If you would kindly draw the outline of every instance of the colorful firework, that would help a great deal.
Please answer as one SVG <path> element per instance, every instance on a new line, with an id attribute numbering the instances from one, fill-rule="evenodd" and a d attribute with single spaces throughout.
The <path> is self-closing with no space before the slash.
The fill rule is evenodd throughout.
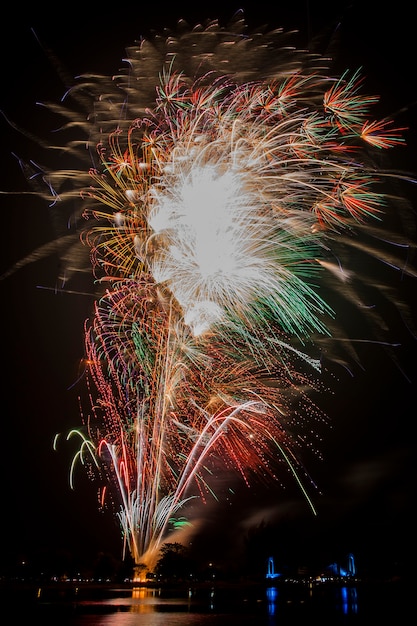
<path id="1" fill-rule="evenodd" d="M 380 246 L 387 199 L 383 186 L 390 175 L 374 166 L 371 149 L 379 151 L 401 144 L 403 130 L 369 116 L 377 98 L 362 93 L 362 77 L 356 72 L 335 79 L 328 76 L 327 64 L 320 56 L 292 49 L 283 31 L 249 33 L 239 16 L 224 29 L 216 21 L 192 28 L 180 22 L 177 33 L 140 42 L 127 50 L 127 71 L 113 78 L 86 75 L 68 92 L 76 104 L 94 103 L 88 117 L 64 106 L 51 107 L 88 135 L 87 142 L 74 141 L 65 146 L 68 157 L 87 148 L 92 161 L 80 170 L 41 173 L 56 204 L 77 197 L 85 225 L 81 233 L 98 289 L 93 318 L 86 324 L 86 370 L 91 407 L 83 428 L 67 435 L 81 439 L 76 458 L 107 482 L 101 497 L 105 502 L 108 483 L 115 492 L 125 545 L 136 563 L 144 562 L 151 568 L 174 517 L 192 499 L 214 496 L 213 477 L 222 472 L 236 472 L 249 484 L 253 479 L 279 480 L 283 465 L 291 474 L 315 512 L 302 460 L 303 446 L 311 446 L 303 425 L 325 418 L 308 393 L 320 387 L 321 359 L 326 348 L 342 338 L 331 293 L 362 305 L 349 261 L 350 251 L 394 263 L 389 251 Z M 79 269 L 86 256 L 70 254 L 72 268 Z M 60 245 L 78 246 L 70 233 Z M 354 355 L 354 344 L 344 341 L 342 345 Z"/>

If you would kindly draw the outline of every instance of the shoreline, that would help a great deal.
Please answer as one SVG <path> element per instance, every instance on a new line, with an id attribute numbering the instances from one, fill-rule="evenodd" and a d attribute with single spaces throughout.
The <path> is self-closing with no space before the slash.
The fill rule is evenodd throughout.
<path id="1" fill-rule="evenodd" d="M 0 579 L 0 591 L 15 590 L 55 590 L 59 592 L 80 592 L 86 590 L 97 592 L 131 591 L 142 589 L 182 592 L 191 589 L 195 590 L 214 589 L 220 590 L 259 589 L 266 589 L 272 587 L 283 588 L 308 588 L 355 587 L 415 587 L 417 583 L 416 579 L 401 577 L 395 577 L 388 579 L 364 579 L 358 578 L 334 579 L 322 581 L 311 579 L 289 579 L 241 580 L 191 581 L 146 581 L 142 582 L 124 581 L 97 581 L 75 580 L 57 581 L 43 580 L 24 580 Z"/>

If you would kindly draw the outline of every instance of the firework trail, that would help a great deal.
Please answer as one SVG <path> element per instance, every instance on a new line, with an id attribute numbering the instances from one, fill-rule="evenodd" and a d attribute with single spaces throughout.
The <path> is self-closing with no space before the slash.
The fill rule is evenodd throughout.
<path id="1" fill-rule="evenodd" d="M 85 329 L 87 381 L 91 405 L 83 429 L 71 431 L 67 438 L 79 438 L 80 446 L 71 471 L 79 460 L 116 491 L 125 546 L 136 562 L 154 566 L 156 555 L 178 511 L 194 498 L 215 497 L 212 478 L 222 472 L 237 471 L 249 485 L 253 479 L 280 480 L 283 466 L 295 478 L 314 512 L 309 492 L 310 481 L 301 461 L 312 421 L 325 419 L 308 391 L 320 389 L 321 360 L 328 350 L 341 362 L 355 355 L 354 344 L 344 340 L 332 296 L 364 306 L 351 258 L 378 258 L 405 271 L 392 254 L 383 223 L 387 202 L 384 186 L 392 176 L 376 167 L 371 154 L 403 143 L 402 130 L 369 115 L 378 98 L 363 94 L 362 76 L 354 71 L 337 78 L 328 77 L 328 62 L 319 55 L 293 49 L 284 31 L 249 32 L 239 13 L 224 29 L 215 20 L 192 28 L 180 21 L 176 32 L 141 41 L 127 50 L 126 70 L 114 77 L 83 76 L 67 94 L 75 106 L 50 106 L 67 121 L 62 130 L 77 128 L 88 136 L 65 144 L 64 158 L 89 156 L 79 169 L 38 173 L 55 205 L 76 197 L 81 208 L 75 218 L 87 255 L 71 233 L 53 243 L 67 254 L 74 272 L 90 263 L 98 290 L 93 314 Z M 335 339 L 342 348 L 334 354 Z"/>

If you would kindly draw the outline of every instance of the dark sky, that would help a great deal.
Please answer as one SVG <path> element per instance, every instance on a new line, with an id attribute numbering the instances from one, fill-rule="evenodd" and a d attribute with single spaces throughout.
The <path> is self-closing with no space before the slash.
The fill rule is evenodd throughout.
<path id="1" fill-rule="evenodd" d="M 54 434 L 80 424 L 77 394 L 73 386 L 79 375 L 83 351 L 82 325 L 90 313 L 91 299 L 81 295 L 56 294 L 44 288 L 54 286 L 59 262 L 54 256 L 30 265 L 0 283 L 2 339 L 2 523 L 0 538 L 0 563 L 25 559 L 47 550 L 92 555 L 104 550 L 120 555 L 121 541 L 115 520 L 97 511 L 94 486 L 79 472 L 75 491 L 70 491 L 68 479 L 71 452 L 64 447 L 59 454 L 51 449 Z M 38 136 L 44 131 L 35 102 L 60 99 L 64 89 L 37 38 L 59 58 L 72 76 L 89 70 L 111 74 L 120 69 L 125 47 L 153 28 L 172 26 L 181 16 L 191 22 L 211 17 L 229 18 L 237 9 L 244 8 L 248 22 L 300 30 L 300 46 L 320 35 L 324 41 L 338 33 L 338 63 L 342 69 L 364 66 L 368 91 L 381 95 L 380 109 L 385 115 L 396 115 L 401 124 L 409 127 L 406 146 L 395 164 L 402 170 L 415 171 L 417 141 L 414 20 L 407 2 L 399 0 L 385 13 L 380 3 L 301 1 L 267 9 L 268 3 L 210 2 L 201 11 L 184 3 L 174 3 L 167 9 L 135 2 L 118 5 L 48 10 L 33 6 L 22 13 L 19 6 L 10 6 L 11 15 L 1 25 L 1 110 L 16 123 Z M 354 377 L 338 371 L 340 379 L 332 382 L 335 392 L 322 400 L 333 427 L 322 432 L 323 461 L 312 461 L 311 471 L 322 495 L 316 498 L 319 516 L 313 519 L 301 496 L 271 487 L 265 495 L 254 486 L 241 509 L 235 504 L 228 513 L 210 509 L 209 549 L 214 552 L 237 526 L 241 534 L 268 517 L 271 509 L 294 550 L 315 550 L 327 540 L 329 552 L 356 550 L 373 555 L 385 552 L 392 561 L 405 562 L 414 543 L 416 479 L 415 446 L 416 341 L 399 317 L 393 314 L 393 338 L 402 344 L 397 351 L 400 367 L 395 366 L 384 351 L 362 348 L 363 368 L 356 368 Z M 47 207 L 37 197 L 1 194 L 2 217 L 1 272 L 54 235 Z M 2 164 L 0 190 L 14 192 L 28 189 L 13 154 L 37 160 L 37 145 L 1 121 Z M 416 281 L 390 275 L 401 296 L 415 308 Z M 415 189 L 406 187 L 411 200 L 416 199 Z"/>

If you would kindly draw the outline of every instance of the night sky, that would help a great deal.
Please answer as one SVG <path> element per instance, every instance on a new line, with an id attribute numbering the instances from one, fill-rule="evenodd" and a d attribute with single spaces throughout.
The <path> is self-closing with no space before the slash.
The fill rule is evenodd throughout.
<path id="1" fill-rule="evenodd" d="M 233 503 L 225 508 L 208 506 L 203 545 L 209 559 L 221 559 L 234 536 L 241 538 L 265 521 L 274 525 L 270 547 L 290 551 L 300 563 L 315 555 L 334 560 L 353 550 L 365 563 L 388 560 L 393 569 L 408 570 L 415 541 L 416 468 L 415 409 L 417 344 L 413 333 L 394 308 L 387 313 L 392 323 L 395 361 L 381 348 L 364 343 L 359 349 L 362 365 L 352 367 L 353 376 L 341 368 L 326 374 L 333 392 L 320 399 L 332 427 L 320 427 L 322 459 L 308 459 L 308 468 L 319 489 L 313 496 L 319 514 L 315 518 L 299 492 L 291 487 L 239 488 Z M 0 536 L 0 566 L 34 558 L 41 553 L 66 553 L 92 559 L 98 552 L 109 552 L 120 558 L 122 542 L 115 518 L 97 511 L 96 486 L 79 470 L 74 492 L 69 487 L 70 448 L 63 445 L 57 453 L 52 450 L 53 435 L 81 425 L 75 382 L 80 377 L 83 354 L 83 324 L 91 312 L 92 298 L 85 295 L 54 293 L 60 259 L 53 255 L 28 265 L 0 283 L 2 338 L 2 433 L 1 476 L 2 529 Z M 65 91 L 45 50 L 52 50 L 71 77 L 89 71 L 111 75 L 119 70 L 126 47 L 151 30 L 174 25 L 180 17 L 192 22 L 213 18 L 229 19 L 237 9 L 244 8 L 248 24 L 298 29 L 301 47 L 320 36 L 324 53 L 326 42 L 338 42 L 331 50 L 341 71 L 363 67 L 368 92 L 382 96 L 379 105 L 382 115 L 394 116 L 398 125 L 406 126 L 407 147 L 393 151 L 394 167 L 408 173 L 416 171 L 417 134 L 414 19 L 407 2 L 399 0 L 385 13 L 378 2 L 324 2 L 303 0 L 270 9 L 263 3 L 210 2 L 202 10 L 188 7 L 195 3 L 172 3 L 169 9 L 131 1 L 120 6 L 88 5 L 86 9 L 40 9 L 34 5 L 22 14 L 19 6 L 10 6 L 11 16 L 1 24 L 1 109 L 10 120 L 46 141 L 47 116 L 35 102 L 58 101 Z M 1 195 L 1 273 L 55 235 L 48 208 L 41 199 L 25 195 Z M 36 161 L 40 152 L 35 142 L 16 131 L 1 119 L 1 191 L 22 192 L 29 190 L 14 155 Z M 398 298 L 407 301 L 416 320 L 416 281 L 386 269 L 385 275 L 398 291 Z M 416 207 L 417 194 L 412 185 L 406 185 L 403 192 Z"/>

